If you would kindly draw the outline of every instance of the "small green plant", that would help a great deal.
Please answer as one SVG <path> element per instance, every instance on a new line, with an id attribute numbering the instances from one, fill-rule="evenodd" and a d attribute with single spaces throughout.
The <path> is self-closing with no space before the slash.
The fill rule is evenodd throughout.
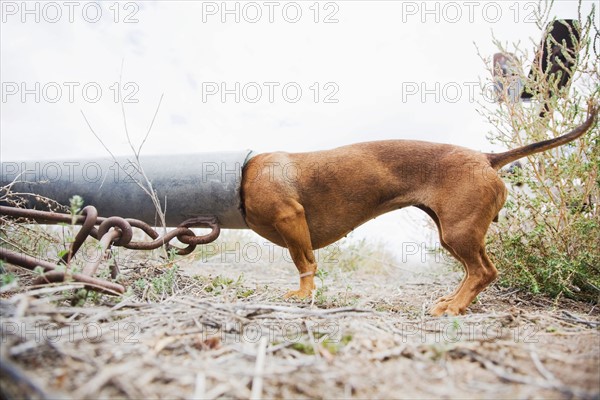
<path id="1" fill-rule="evenodd" d="M 315 354 L 314 347 L 309 343 L 296 342 L 291 345 L 291 348 L 301 353 L 308 355 L 313 355 Z"/>
<path id="2" fill-rule="evenodd" d="M 11 284 L 17 280 L 17 279 L 16 275 L 10 272 L 3 272 L 5 273 L 0 273 L 0 286 L 5 286 Z"/>
<path id="3" fill-rule="evenodd" d="M 72 298 L 71 299 L 71 305 L 74 306 L 80 307 L 84 305 L 88 297 L 88 293 L 92 292 L 85 289 L 78 289 L 74 294 Z"/>
<path id="4" fill-rule="evenodd" d="M 451 342 L 453 343 L 459 340 L 462 331 L 462 327 L 459 319 L 455 318 L 451 321 L 450 329 L 446 331 L 447 335 L 448 335 L 447 339 Z"/>
<path id="5" fill-rule="evenodd" d="M 175 280 L 177 275 L 178 267 L 179 266 L 175 265 L 170 268 L 164 273 L 157 277 L 153 278 L 151 283 L 154 291 L 157 295 L 162 295 L 164 294 L 169 295 L 173 295 Z"/>
<path id="6" fill-rule="evenodd" d="M 133 287 L 131 286 L 127 287 L 127 288 L 125 293 L 118 297 L 119 299 L 116 303 L 121 302 L 128 298 L 131 298 L 135 296 L 135 291 Z"/>
<path id="7" fill-rule="evenodd" d="M 224 277 L 218 274 L 210 283 L 210 284 L 205 287 L 205 292 L 216 294 L 220 294 L 232 284 L 234 283 L 234 279 Z"/>
<path id="8" fill-rule="evenodd" d="M 205 284 L 204 291 L 215 295 L 219 295 L 229 290 L 235 290 L 236 297 L 241 299 L 249 297 L 255 293 L 255 289 L 249 288 L 244 286 L 244 275 L 240 274 L 236 280 L 219 275 L 211 279 L 200 276 L 194 277 Z"/>
<path id="9" fill-rule="evenodd" d="M 71 217 L 71 224 L 63 223 L 58 223 L 57 225 L 62 227 L 63 249 L 57 252 L 57 258 L 61 259 L 69 253 L 70 244 L 74 241 L 73 228 L 76 222 L 77 218 L 81 213 L 83 207 L 84 201 L 82 197 L 78 195 L 75 195 L 69 199 L 70 206 L 68 210 Z M 70 258 L 66 261 L 70 264 Z"/>
<path id="10" fill-rule="evenodd" d="M 58 258 L 61 258 L 69 253 L 69 250 L 68 249 L 64 249 L 60 251 L 59 251 L 57 255 Z"/>
<path id="11" fill-rule="evenodd" d="M 33 274 L 39 276 L 43 276 L 45 272 L 43 267 L 42 267 L 38 265 L 33 270 Z"/>
<path id="12" fill-rule="evenodd" d="M 84 201 L 82 197 L 78 195 L 75 195 L 69 199 L 70 205 L 69 210 L 72 218 L 71 223 L 71 225 L 74 225 L 76 221 L 78 214 L 79 216 L 83 207 Z"/>
<path id="13" fill-rule="evenodd" d="M 139 278 L 141 279 L 137 279 L 134 283 L 134 286 L 139 290 L 144 290 L 148 284 L 146 280 L 142 278 Z"/>
<path id="14" fill-rule="evenodd" d="M 326 292 L 328 291 L 328 287 L 325 283 L 325 278 L 328 276 L 329 272 L 323 269 L 318 269 L 315 275 L 320 281 L 320 286 L 316 289 L 315 296 L 315 302 L 318 304 L 323 304 L 327 302 L 327 297 Z"/>
<path id="15" fill-rule="evenodd" d="M 345 334 L 340 338 L 335 340 L 330 338 L 326 338 L 319 344 L 324 348 L 331 354 L 335 355 L 352 340 L 352 334 Z"/>
<path id="16" fill-rule="evenodd" d="M 321 348 L 325 350 L 329 353 L 333 355 L 337 354 L 340 350 L 350 342 L 353 338 L 351 334 L 347 334 L 343 335 L 339 339 L 335 339 L 328 337 L 323 333 L 314 332 L 313 334 L 315 339 L 320 341 L 315 346 L 309 342 L 296 342 L 291 345 L 291 348 L 301 353 L 308 355 L 315 355 L 315 348 Z M 325 338 L 320 340 L 323 337 Z"/>
<path id="17" fill-rule="evenodd" d="M 344 271 L 356 271 L 373 255 L 373 251 L 372 247 L 368 245 L 366 239 L 363 238 L 359 240 L 350 242 L 343 250 L 340 255 L 339 264 L 340 269 Z"/>
<path id="18" fill-rule="evenodd" d="M 170 248 L 168 251 L 167 256 L 168 256 L 167 258 L 170 263 L 174 262 L 176 258 L 177 254 L 177 249 L 175 248 Z"/>
<path id="19" fill-rule="evenodd" d="M 255 293 L 255 290 L 253 289 L 248 289 L 244 290 L 238 290 L 236 293 L 237 297 L 240 298 L 246 298 L 250 296 Z"/>
<path id="20" fill-rule="evenodd" d="M 320 342 L 320 346 L 324 348 L 328 352 L 331 354 L 336 354 L 341 348 L 342 347 L 340 342 L 338 341 L 333 340 L 329 338 L 327 338 Z"/>

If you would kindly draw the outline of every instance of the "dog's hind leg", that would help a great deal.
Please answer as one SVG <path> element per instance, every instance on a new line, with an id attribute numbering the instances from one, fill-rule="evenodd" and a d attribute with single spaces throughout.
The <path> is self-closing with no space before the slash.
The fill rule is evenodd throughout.
<path id="1" fill-rule="evenodd" d="M 422 205 L 417 205 L 416 207 L 427 213 L 434 222 L 436 224 L 439 234 L 440 243 L 444 249 L 445 249 L 456 259 L 460 261 L 460 258 L 454 251 L 445 241 L 443 238 L 443 233 L 441 224 L 439 219 L 435 212 L 430 208 Z M 454 298 L 455 295 L 459 292 L 463 285 L 468 275 L 466 268 L 465 270 L 465 274 L 461 282 L 457 288 L 450 294 L 441 297 L 438 301 L 448 301 Z"/>
<path id="2" fill-rule="evenodd" d="M 315 288 L 314 277 L 317 269 L 317 265 L 314 257 L 308 225 L 306 220 L 303 206 L 295 201 L 291 200 L 289 204 L 276 208 L 278 211 L 275 219 L 274 226 L 283 239 L 300 274 L 300 290 L 290 291 L 283 297 L 287 298 L 291 297 L 304 298 L 310 297 Z"/>
<path id="3" fill-rule="evenodd" d="M 437 316 L 445 314 L 455 315 L 462 314 L 480 292 L 496 279 L 498 272 L 485 253 L 484 244 L 484 239 L 489 223 L 486 224 L 484 230 L 480 219 L 469 219 L 454 225 L 449 225 L 444 232 L 443 236 L 448 246 L 452 248 L 458 259 L 464 265 L 466 272 L 465 278 L 456 293 L 452 296 L 439 299 L 435 306 L 430 311 L 432 315 Z M 442 227 L 445 224 L 442 219 Z"/>

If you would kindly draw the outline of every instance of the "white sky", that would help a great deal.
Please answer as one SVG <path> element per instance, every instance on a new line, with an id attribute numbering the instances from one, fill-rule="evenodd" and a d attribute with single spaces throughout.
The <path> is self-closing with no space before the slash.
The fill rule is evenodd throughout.
<path id="1" fill-rule="evenodd" d="M 252 148 L 257 151 L 309 151 L 369 140 L 411 138 L 457 144 L 484 151 L 495 149 L 485 140 L 489 127 L 476 111 L 481 90 L 475 90 L 475 99 L 469 99 L 469 86 L 488 76 L 475 46 L 488 58 L 496 51 L 491 34 L 503 42 L 519 42 L 532 49 L 542 36 L 538 26 L 529 20 L 538 2 L 516 1 L 477 2 L 326 1 L 226 2 L 227 9 L 239 8 L 241 22 L 237 23 L 233 14 L 221 15 L 226 3 L 193 1 L 124 2 L 102 1 L 99 21 L 93 24 L 97 5 L 84 2 L 40 2 L 2 1 L 2 20 L 0 34 L 0 64 L 2 87 L 0 130 L 0 160 L 85 158 L 107 155 L 84 123 L 81 110 L 114 154 L 129 154 L 120 106 L 113 97 L 123 61 L 123 91 L 139 102 L 124 104 L 130 132 L 136 144 L 143 138 L 162 94 L 164 98 L 143 154 L 170 154 Z M 409 215 L 392 214 L 365 225 L 356 235 L 379 237 L 391 242 L 422 238 L 420 223 L 405 224 Z M 238 104 L 231 93 L 222 102 L 219 94 L 207 95 L 203 88 L 219 86 L 223 81 L 228 89 L 250 84 Z M 561 18 L 578 18 L 576 1 L 556 1 L 551 14 Z M 302 95 L 295 104 L 283 98 L 283 85 L 301 87 Z M 269 89 L 263 82 L 274 82 L 274 102 L 269 102 Z M 441 90 L 421 98 L 421 86 L 435 92 L 436 82 Z M 255 85 L 262 87 L 262 97 L 255 103 L 248 101 L 256 96 Z M 325 103 L 323 99 L 336 88 L 335 103 Z M 97 86 L 103 91 L 97 102 L 90 102 Z M 297 8 L 303 12 L 298 23 L 287 22 L 295 17 Z M 314 82 L 319 88 L 320 101 L 314 103 Z M 583 12 L 588 13 L 593 1 L 583 1 Z M 251 23 L 258 9 L 263 15 L 257 23 Z M 420 92 L 410 95 L 405 90 L 416 87 Z M 337 23 L 323 23 L 329 14 Z M 57 97 L 56 86 L 62 89 L 61 97 L 52 102 Z M 293 87 L 287 93 L 291 98 L 296 94 Z M 68 84 L 74 88 L 71 100 Z M 22 88 L 32 91 L 23 96 Z M 37 82 L 39 103 L 35 99 Z M 88 100 L 82 90 L 86 84 Z M 314 22 L 316 8 L 319 22 Z M 269 23 L 270 9 L 274 21 Z"/>

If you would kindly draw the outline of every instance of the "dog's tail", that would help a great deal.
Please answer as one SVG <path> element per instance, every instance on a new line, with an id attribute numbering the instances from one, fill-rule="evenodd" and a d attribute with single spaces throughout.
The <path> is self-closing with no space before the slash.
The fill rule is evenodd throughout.
<path id="1" fill-rule="evenodd" d="M 590 104 L 588 111 L 588 117 L 586 121 L 568 133 L 559 137 L 543 141 L 501 153 L 488 153 L 487 157 L 492 167 L 497 170 L 503 166 L 528 155 L 549 150 L 549 149 L 563 145 L 576 139 L 581 136 L 591 128 L 596 121 L 598 113 L 598 107 Z"/>

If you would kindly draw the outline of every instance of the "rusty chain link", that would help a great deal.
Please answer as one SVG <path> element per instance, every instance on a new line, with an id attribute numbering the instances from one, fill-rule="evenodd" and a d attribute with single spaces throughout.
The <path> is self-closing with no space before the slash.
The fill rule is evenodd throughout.
<path id="1" fill-rule="evenodd" d="M 99 241 L 100 248 L 105 256 L 110 250 L 113 245 L 135 250 L 153 250 L 165 245 L 169 250 L 174 249 L 177 255 L 186 255 L 191 253 L 197 245 L 209 243 L 217 239 L 220 233 L 220 228 L 217 218 L 208 216 L 192 218 L 185 221 L 176 228 L 162 235 L 157 232 L 148 224 L 140 220 L 117 217 L 99 217 L 96 208 L 92 206 L 87 206 L 82 210 L 81 215 L 73 216 L 69 214 L 17 208 L 6 206 L 0 206 L 0 214 L 17 219 L 33 220 L 39 223 L 54 224 L 62 223 L 82 225 L 67 253 L 60 258 L 59 264 L 68 265 L 89 235 Z M 39 266 L 43 268 L 45 274 L 36 280 L 36 283 L 59 282 L 69 278 L 86 284 L 86 288 L 116 295 L 124 293 L 125 289 L 122 285 L 94 277 L 102 258 L 88 261 L 80 274 L 74 274 L 61 271 L 59 265 L 0 247 L 0 259 L 32 270 Z M 133 228 L 137 228 L 150 237 L 153 241 L 132 241 L 133 235 Z M 211 232 L 205 235 L 197 236 L 190 228 L 210 228 Z M 169 243 L 175 238 L 188 247 L 178 248 Z M 111 276 L 116 279 L 116 263 L 111 269 Z"/>

